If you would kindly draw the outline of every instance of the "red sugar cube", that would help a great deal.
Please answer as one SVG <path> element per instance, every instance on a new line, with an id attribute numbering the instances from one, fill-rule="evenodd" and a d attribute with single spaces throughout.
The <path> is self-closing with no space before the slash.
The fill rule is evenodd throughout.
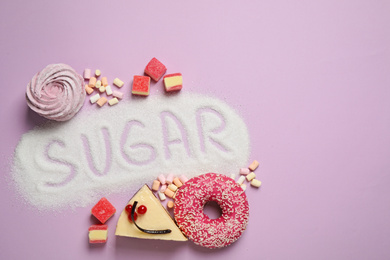
<path id="1" fill-rule="evenodd" d="M 164 64 L 163 64 L 155 58 L 152 58 L 152 59 L 147 65 L 144 72 L 152 78 L 153 80 L 158 81 L 165 73 L 167 69 L 166 68 Z"/>
<path id="2" fill-rule="evenodd" d="M 146 76 L 139 76 L 135 75 L 133 79 L 132 94 L 140 95 L 144 95 L 145 96 L 149 95 L 150 81 L 150 77 Z"/>
<path id="3" fill-rule="evenodd" d="M 115 207 L 104 197 L 91 209 L 91 214 L 95 216 L 100 222 L 104 224 L 116 211 Z"/>
<path id="4" fill-rule="evenodd" d="M 88 228 L 89 233 L 89 242 L 92 243 L 104 243 L 107 241 L 108 227 L 107 225 L 93 225 Z"/>

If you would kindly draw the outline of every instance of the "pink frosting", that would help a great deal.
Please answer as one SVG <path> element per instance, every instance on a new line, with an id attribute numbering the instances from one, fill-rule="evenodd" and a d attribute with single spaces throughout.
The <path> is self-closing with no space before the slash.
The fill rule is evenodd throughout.
<path id="1" fill-rule="evenodd" d="M 190 179 L 176 191 L 174 213 L 176 222 L 185 235 L 186 235 L 195 243 L 201 246 L 209 248 L 220 248 L 229 245 L 238 239 L 246 228 L 249 218 L 249 206 L 247 198 L 242 188 L 232 179 L 222 174 L 208 173 Z M 210 201 L 214 201 L 218 203 L 222 211 L 222 216 L 217 219 L 210 219 L 203 211 L 204 205 Z"/>
<path id="2" fill-rule="evenodd" d="M 83 85 L 83 78 L 71 67 L 65 64 L 50 64 L 41 71 L 35 74 L 27 86 L 26 97 L 28 106 L 34 111 L 45 118 L 58 121 L 66 121 L 72 118 L 80 109 L 84 103 L 85 96 L 86 94 Z"/>

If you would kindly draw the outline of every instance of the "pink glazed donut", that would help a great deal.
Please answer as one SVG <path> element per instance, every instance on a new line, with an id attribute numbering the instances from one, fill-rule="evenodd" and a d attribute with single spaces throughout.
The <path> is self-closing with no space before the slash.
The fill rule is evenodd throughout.
<path id="1" fill-rule="evenodd" d="M 249 209 L 248 200 L 244 191 L 233 179 L 221 174 L 212 173 L 208 173 L 190 179 L 182 186 L 177 190 L 175 198 L 174 217 L 179 227 L 188 238 L 192 240 L 195 244 L 208 248 L 220 248 L 229 245 L 237 240 L 246 228 L 249 218 Z M 223 214 L 217 219 L 210 219 L 203 211 L 204 206 L 208 201 L 213 201 L 219 204 Z"/>

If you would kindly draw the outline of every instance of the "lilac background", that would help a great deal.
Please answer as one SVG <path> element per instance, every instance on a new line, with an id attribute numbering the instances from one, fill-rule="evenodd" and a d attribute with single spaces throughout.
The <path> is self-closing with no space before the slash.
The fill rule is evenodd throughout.
<path id="1" fill-rule="evenodd" d="M 386 259 L 390 259 L 390 159 L 390 2 L 386 0 L 250 1 L 134 1 L 36 1 L 2 0 L 0 4 L 0 65 L 2 99 L 0 103 L 1 135 L 1 161 L 0 196 L 1 212 L 0 259 L 141 259 L 201 259 Z M 131 76 L 142 73 L 144 66 L 154 56 L 163 61 L 171 72 L 181 72 L 184 76 L 184 91 L 207 94 L 224 100 L 239 111 L 249 128 L 252 147 L 250 160 L 257 159 L 261 164 L 258 174 L 263 182 L 262 189 L 247 188 L 250 205 L 250 223 L 242 238 L 228 248 L 213 251 L 198 247 L 191 243 L 177 243 L 115 238 L 114 229 L 118 214 L 108 222 L 110 230 L 109 242 L 102 246 L 89 246 L 86 229 L 93 221 L 89 214 L 90 207 L 62 213 L 40 213 L 21 204 L 12 185 L 8 185 L 9 161 L 21 135 L 36 125 L 44 121 L 28 110 L 24 99 L 25 87 L 35 73 L 50 63 L 67 63 L 81 73 L 85 67 L 99 68 L 110 78 L 119 77 L 127 82 L 123 90 L 130 91 Z M 114 196 L 108 196 L 119 209 L 126 202 Z M 153 88 L 151 95 L 163 95 L 160 81 Z"/>

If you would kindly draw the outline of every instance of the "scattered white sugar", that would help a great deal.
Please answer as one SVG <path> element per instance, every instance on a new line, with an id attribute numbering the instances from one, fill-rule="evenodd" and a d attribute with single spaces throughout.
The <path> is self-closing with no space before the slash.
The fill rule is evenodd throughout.
<path id="1" fill-rule="evenodd" d="M 13 178 L 22 197 L 30 204 L 41 210 L 57 210 L 86 206 L 111 193 L 121 193 L 133 190 L 147 183 L 151 183 L 158 175 L 171 173 L 177 176 L 184 174 L 189 178 L 203 173 L 214 172 L 229 175 L 247 163 L 249 156 L 249 137 L 246 125 L 237 112 L 221 100 L 196 94 L 181 93 L 173 96 L 168 95 L 127 100 L 109 109 L 84 111 L 68 122 L 51 122 L 36 128 L 23 135 L 15 151 L 12 169 Z"/>

